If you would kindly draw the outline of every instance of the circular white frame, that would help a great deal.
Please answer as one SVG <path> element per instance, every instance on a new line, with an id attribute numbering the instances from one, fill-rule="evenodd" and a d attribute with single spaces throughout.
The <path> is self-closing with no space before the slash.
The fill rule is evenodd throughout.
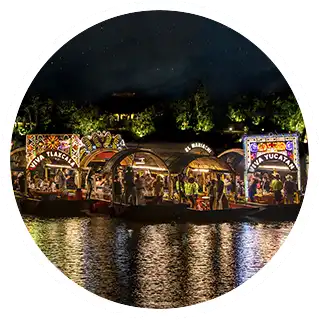
<path id="1" fill-rule="evenodd" d="M 4 123 L 1 139 L 1 181 L 4 198 L 14 227 L 23 244 L 35 261 L 49 277 L 71 294 L 94 307 L 119 315 L 135 319 L 185 319 L 205 314 L 225 307 L 239 300 L 257 288 L 276 272 L 294 249 L 307 225 L 316 199 L 319 182 L 319 171 L 316 163 L 317 159 L 316 154 L 319 149 L 319 138 L 316 121 L 308 98 L 298 78 L 284 58 L 280 54 L 268 41 L 248 26 L 236 19 L 222 12 L 197 4 L 179 1 L 149 1 L 145 0 L 119 5 L 96 13 L 80 21 L 61 34 L 46 47 L 33 62 L 24 75 L 14 93 Z M 182 308 L 157 310 L 132 307 L 116 303 L 100 297 L 79 286 L 67 277 L 51 263 L 34 242 L 24 223 L 15 200 L 11 182 L 10 165 L 10 155 L 12 131 L 18 110 L 25 94 L 31 83 L 45 63 L 65 44 L 80 33 L 93 26 L 106 20 L 126 14 L 142 11 L 151 11 L 153 10 L 174 11 L 193 14 L 216 21 L 236 31 L 251 41 L 265 53 L 281 72 L 292 89 L 301 108 L 307 131 L 309 147 L 309 175 L 305 197 L 298 218 L 285 242 L 269 262 L 251 278 L 235 289 L 213 300 Z"/>

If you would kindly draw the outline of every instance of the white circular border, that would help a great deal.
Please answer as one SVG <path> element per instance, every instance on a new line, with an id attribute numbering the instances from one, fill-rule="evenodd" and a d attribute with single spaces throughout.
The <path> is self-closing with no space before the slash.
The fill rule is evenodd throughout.
<path id="1" fill-rule="evenodd" d="M 294 249 L 307 225 L 316 199 L 319 182 L 319 172 L 316 162 L 316 154 L 319 149 L 319 137 L 315 118 L 308 98 L 298 78 L 286 61 L 274 47 L 255 31 L 240 21 L 222 12 L 197 4 L 180 1 L 149 1 L 145 0 L 119 5 L 96 13 L 80 21 L 61 34 L 46 47 L 33 62 L 21 80 L 12 98 L 4 123 L 1 139 L 1 181 L 4 198 L 13 224 L 20 239 L 32 257 L 48 276 L 71 294 L 95 307 L 118 315 L 136 319 L 185 319 L 205 314 L 225 307 L 239 300 L 257 288 L 276 272 Z M 161 310 L 131 307 L 113 302 L 100 297 L 90 292 L 73 282 L 55 267 L 42 252 L 34 242 L 23 221 L 16 203 L 11 183 L 10 164 L 10 155 L 12 131 L 18 110 L 25 94 L 33 80 L 43 66 L 50 58 L 57 51 L 65 44 L 80 33 L 93 26 L 106 20 L 126 14 L 142 11 L 151 11 L 153 10 L 174 11 L 193 14 L 216 21 L 238 32 L 252 42 L 266 54 L 282 73 L 294 93 L 302 111 L 303 117 L 306 124 L 309 146 L 309 174 L 306 193 L 299 215 L 287 239 L 268 264 L 247 281 L 235 289 L 213 300 L 187 307 Z"/>

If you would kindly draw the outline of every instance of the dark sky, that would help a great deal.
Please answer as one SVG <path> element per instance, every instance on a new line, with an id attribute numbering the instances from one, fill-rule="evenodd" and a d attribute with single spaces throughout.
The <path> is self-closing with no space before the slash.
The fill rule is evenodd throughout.
<path id="1" fill-rule="evenodd" d="M 184 13 L 159 11 L 130 14 L 115 18 L 96 25 L 75 37 L 52 56 L 38 74 L 29 89 L 29 94 L 39 93 L 55 99 L 65 99 L 99 101 L 109 96 L 114 92 L 130 91 L 142 96 L 178 96 L 190 90 L 197 81 L 202 81 L 207 88 L 211 97 L 218 100 L 226 100 L 235 94 L 262 93 L 287 90 L 288 86 L 281 74 L 271 61 L 254 45 L 236 32 L 211 20 Z"/>

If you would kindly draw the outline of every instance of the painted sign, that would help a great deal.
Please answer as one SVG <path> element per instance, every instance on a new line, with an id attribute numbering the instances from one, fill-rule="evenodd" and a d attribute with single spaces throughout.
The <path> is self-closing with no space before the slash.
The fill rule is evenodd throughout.
<path id="1" fill-rule="evenodd" d="M 297 168 L 294 162 L 288 157 L 280 153 L 267 153 L 258 157 L 253 161 L 252 162 L 248 169 L 249 172 L 254 172 L 260 165 L 266 161 L 273 160 L 281 161 L 282 162 L 287 165 L 287 166 L 291 171 L 295 171 L 298 169 Z"/>
<path id="2" fill-rule="evenodd" d="M 97 149 L 103 148 L 106 149 L 123 150 L 121 149 L 127 148 L 126 147 L 125 143 L 120 134 L 114 135 L 113 135 L 109 132 L 104 132 L 106 131 L 101 132 L 99 131 L 94 133 L 90 136 L 86 136 L 82 137 L 81 141 L 86 150 L 87 154 Z"/>
<path id="3" fill-rule="evenodd" d="M 211 148 L 205 144 L 203 143 L 197 142 L 193 142 L 195 143 L 192 143 L 185 148 L 186 153 L 187 152 L 189 152 L 193 149 L 199 148 L 205 150 L 207 153 L 212 154 L 213 152 Z"/>
<path id="4" fill-rule="evenodd" d="M 301 172 L 299 150 L 299 135 L 295 133 L 291 134 L 274 134 L 270 133 L 270 134 L 246 136 L 243 137 L 244 157 L 245 163 L 244 178 L 246 199 L 248 198 L 249 190 L 249 180 L 251 176 L 263 162 L 271 160 L 272 161 L 277 161 L 285 164 L 289 171 L 297 171 L 297 177 L 296 177 L 299 190 L 301 189 Z"/>
<path id="5" fill-rule="evenodd" d="M 44 152 L 33 159 L 28 166 L 29 171 L 30 170 L 33 170 L 43 161 L 47 159 L 55 159 L 62 160 L 72 168 L 76 168 L 78 167 L 75 161 L 67 154 L 61 151 L 46 151 Z"/>
<path id="6" fill-rule="evenodd" d="M 82 143 L 78 135 L 68 134 L 36 134 L 34 135 L 26 135 L 26 161 L 29 165 L 32 162 L 41 155 L 45 157 L 44 153 L 48 151 L 58 151 L 69 155 L 76 163 L 78 167 L 80 163 L 80 148 L 82 147 Z"/>

